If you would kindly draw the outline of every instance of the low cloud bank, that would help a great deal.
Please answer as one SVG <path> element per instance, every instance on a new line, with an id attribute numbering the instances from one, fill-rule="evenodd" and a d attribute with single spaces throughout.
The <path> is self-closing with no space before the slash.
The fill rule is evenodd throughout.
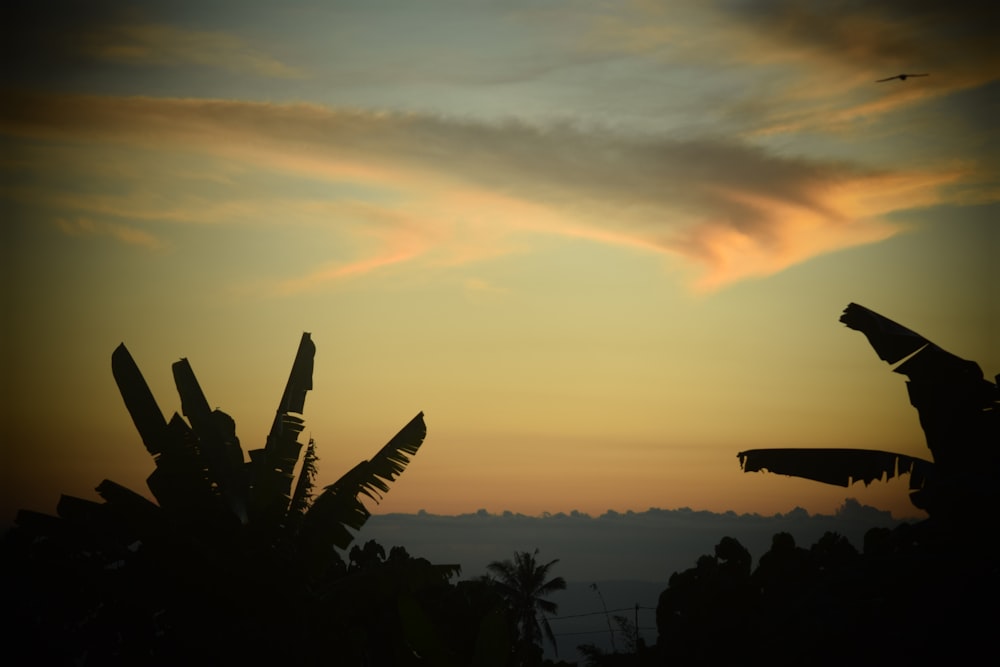
<path id="1" fill-rule="evenodd" d="M 609 512 L 595 517 L 577 511 L 537 517 L 512 513 L 490 514 L 485 510 L 453 517 L 425 513 L 374 515 L 358 535 L 355 544 L 374 539 L 387 548 L 402 544 L 411 554 L 438 563 L 460 563 L 464 579 L 485 574 L 488 562 L 512 557 L 515 551 L 539 549 L 541 561 L 561 560 L 553 572 L 572 582 L 627 580 L 666 582 L 672 573 L 693 567 L 699 555 L 713 553 L 714 546 L 726 535 L 739 540 L 757 560 L 770 546 L 772 536 L 779 532 L 791 532 L 799 546 L 809 547 L 828 530 L 844 535 L 860 552 L 865 532 L 874 527 L 892 527 L 904 522 L 889 513 L 848 499 L 834 515 L 811 515 L 801 507 L 776 516 L 698 511 L 687 508 L 668 510 L 653 508 L 643 512 Z"/>

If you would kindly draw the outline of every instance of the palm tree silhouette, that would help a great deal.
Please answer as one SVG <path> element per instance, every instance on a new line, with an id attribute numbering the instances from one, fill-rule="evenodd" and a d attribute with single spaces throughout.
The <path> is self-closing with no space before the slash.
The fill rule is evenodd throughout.
<path id="1" fill-rule="evenodd" d="M 541 565 L 536 559 L 540 550 L 536 548 L 533 553 L 515 551 L 514 560 L 493 561 L 487 565 L 488 571 L 495 576 L 494 584 L 508 604 L 514 616 L 517 631 L 522 644 L 541 646 L 543 635 L 558 653 L 556 641 L 546 615 L 557 613 L 559 605 L 543 597 L 566 588 L 566 581 L 560 576 L 549 579 L 549 571 L 560 560 L 556 559 Z"/>

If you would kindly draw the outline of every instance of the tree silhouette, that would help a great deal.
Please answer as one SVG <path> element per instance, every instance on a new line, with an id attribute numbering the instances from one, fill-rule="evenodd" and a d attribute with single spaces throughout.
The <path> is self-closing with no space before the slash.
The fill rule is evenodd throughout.
<path id="1" fill-rule="evenodd" d="M 112 371 L 128 411 L 156 466 L 146 482 L 157 503 L 108 479 L 95 488 L 104 503 L 63 495 L 53 516 L 22 509 L 2 542 L 2 586 L 8 593 L 14 620 L 3 627 L 17 642 L 35 646 L 41 657 L 54 664 L 86 661 L 107 664 L 175 664 L 195 654 L 203 665 L 272 659 L 306 664 L 319 660 L 317 639 L 339 638 L 327 658 L 348 645 L 358 596 L 405 588 L 411 592 L 447 581 L 459 568 L 408 562 L 390 570 L 396 589 L 369 574 L 351 573 L 339 555 L 371 514 L 358 497 L 363 494 L 377 503 L 420 448 L 427 431 L 420 412 L 371 458 L 357 465 L 311 500 L 317 458 L 315 442 L 299 443 L 306 392 L 311 389 L 315 345 L 305 332 L 263 449 L 252 450 L 246 462 L 231 416 L 211 409 L 186 358 L 172 365 L 183 413 L 166 420 L 124 343 L 112 354 Z M 382 560 L 373 546 L 358 552 Z M 359 647 L 362 662 L 370 645 Z"/>
<path id="2" fill-rule="evenodd" d="M 751 580 L 751 559 L 748 551 L 735 538 L 725 537 L 715 548 L 714 555 L 702 555 L 694 568 L 672 574 L 667 589 L 660 594 L 656 614 L 660 653 L 672 664 L 738 664 L 743 651 L 743 643 L 754 635 L 757 620 L 753 612 L 759 605 L 759 592 Z"/>
<path id="3" fill-rule="evenodd" d="M 797 548 L 791 535 L 779 534 L 749 580 L 756 599 L 745 616 L 737 642 L 746 649 L 741 654 L 720 656 L 715 648 L 709 661 L 695 653 L 699 644 L 689 639 L 718 626 L 716 613 L 701 618 L 696 629 L 684 634 L 670 632 L 677 605 L 694 619 L 706 589 L 697 570 L 684 572 L 661 597 L 658 621 L 663 656 L 684 655 L 679 664 L 712 664 L 734 660 L 778 664 L 954 664 L 977 660 L 975 656 L 996 651 L 989 639 L 996 615 L 980 611 L 993 608 L 1000 597 L 1000 579 L 991 525 L 1000 503 L 1000 392 L 975 363 L 950 354 L 922 336 L 854 302 L 846 307 L 839 321 L 864 334 L 878 356 L 906 378 L 910 403 L 916 409 L 933 461 L 884 451 L 847 449 L 757 449 L 738 453 L 741 465 L 746 472 L 762 470 L 846 486 L 859 479 L 866 483 L 900 474 L 910 474 L 910 499 L 916 507 L 927 510 L 929 518 L 914 524 L 868 531 L 862 556 L 842 537 L 828 533 L 809 550 Z M 691 584 L 697 593 L 686 593 L 682 583 Z"/>
<path id="4" fill-rule="evenodd" d="M 807 665 L 966 664 L 994 650 L 992 636 L 995 614 L 991 611 L 1000 589 L 995 556 L 964 544 L 925 538 L 930 519 L 914 525 L 904 524 L 892 529 L 875 527 L 866 534 L 864 553 L 859 553 L 843 536 L 828 531 L 809 549 L 798 547 L 790 533 L 777 533 L 753 572 L 741 565 L 722 575 L 734 559 L 725 560 L 723 554 L 748 553 L 732 538 L 723 538 L 713 555 L 700 556 L 695 567 L 672 575 L 660 597 L 656 613 L 658 633 L 654 664 L 671 665 L 763 664 L 776 665 Z"/>
<path id="5" fill-rule="evenodd" d="M 371 514 L 358 498 L 362 493 L 377 502 L 420 447 L 427 432 L 421 412 L 372 458 L 357 465 L 310 502 L 316 457 L 314 441 L 309 442 L 293 495 L 292 486 L 303 445 L 297 439 L 304 427 L 303 411 L 307 392 L 311 389 L 315 347 L 309 334 L 304 332 L 264 448 L 251 450 L 249 463 L 245 462 L 232 418 L 220 410 L 211 410 L 187 359 L 173 363 L 173 375 L 189 425 L 176 412 L 168 424 L 127 348 L 122 343 L 112 355 L 112 370 L 129 413 L 148 451 L 153 455 L 157 468 L 146 482 L 164 514 L 197 530 L 202 536 L 225 540 L 243 525 L 246 537 L 260 546 L 293 541 L 298 548 L 329 555 L 334 547 L 345 549 L 354 538 L 349 528 L 358 530 Z M 110 493 L 104 482 L 97 490 L 107 502 L 124 502 L 124 495 Z"/>
<path id="6" fill-rule="evenodd" d="M 556 614 L 559 605 L 543 597 L 566 588 L 566 581 L 560 576 L 549 578 L 549 572 L 559 559 L 542 564 L 536 560 L 539 550 L 535 549 L 533 553 L 515 552 L 513 559 L 492 562 L 487 565 L 487 570 L 494 578 L 494 584 L 512 611 L 520 647 L 525 650 L 522 660 L 527 660 L 537 652 L 528 651 L 533 647 L 540 649 L 544 636 L 558 653 L 557 644 L 546 614 Z"/>
<path id="7" fill-rule="evenodd" d="M 907 388 L 911 404 L 916 408 L 933 461 L 884 451 L 853 449 L 757 449 L 738 453 L 741 466 L 745 472 L 764 470 L 844 486 L 861 479 L 866 483 L 900 474 L 910 474 L 910 498 L 914 505 L 948 521 L 967 524 L 1000 509 L 1000 427 L 1000 393 L 996 384 L 985 379 L 979 365 L 949 353 L 920 335 L 877 313 L 857 304 L 850 303 L 839 320 L 850 328 L 862 332 L 881 359 L 896 366 L 893 371 L 908 376 Z"/>

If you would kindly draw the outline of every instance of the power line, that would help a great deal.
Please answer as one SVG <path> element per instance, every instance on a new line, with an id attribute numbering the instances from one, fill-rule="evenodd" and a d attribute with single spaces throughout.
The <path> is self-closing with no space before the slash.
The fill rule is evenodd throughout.
<path id="1" fill-rule="evenodd" d="M 602 629 L 561 633 L 554 633 L 554 636 L 558 637 L 565 636 L 599 634 L 607 633 L 607 629 Z M 656 630 L 656 627 L 648 626 L 650 627 L 642 627 L 636 629 L 642 631 Z M 622 632 L 620 629 L 616 632 Z"/>
<path id="2" fill-rule="evenodd" d="M 548 620 L 558 620 L 597 615 L 603 615 L 616 612 L 640 610 L 646 610 L 655 611 L 656 607 L 631 606 L 631 607 L 615 609 L 604 611 L 605 610 L 584 613 L 572 615 L 548 617 Z"/>

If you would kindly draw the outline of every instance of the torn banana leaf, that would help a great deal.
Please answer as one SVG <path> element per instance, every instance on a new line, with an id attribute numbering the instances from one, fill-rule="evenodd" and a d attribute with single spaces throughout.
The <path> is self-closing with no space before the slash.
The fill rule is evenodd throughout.
<path id="1" fill-rule="evenodd" d="M 348 529 L 360 530 L 371 514 L 358 497 L 363 494 L 378 502 L 389 489 L 389 485 L 405 468 L 422 443 L 427 433 L 422 411 L 405 426 L 371 459 L 360 463 L 334 483 L 326 487 L 313 504 L 306 515 L 302 530 L 303 539 L 310 542 L 330 544 L 342 549 L 349 545 L 354 536 Z"/>
<path id="2" fill-rule="evenodd" d="M 767 471 L 846 487 L 860 480 L 867 485 L 876 480 L 890 479 L 899 475 L 911 474 L 910 489 L 922 488 L 925 480 L 933 475 L 934 463 L 923 459 L 885 451 L 841 448 L 789 448 L 785 449 L 757 449 L 740 452 L 738 456 L 742 469 L 746 472 Z"/>

